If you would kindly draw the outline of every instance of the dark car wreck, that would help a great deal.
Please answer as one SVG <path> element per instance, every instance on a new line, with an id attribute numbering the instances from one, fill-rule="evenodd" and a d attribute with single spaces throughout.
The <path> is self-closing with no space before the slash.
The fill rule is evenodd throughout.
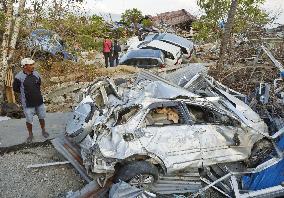
<path id="1" fill-rule="evenodd" d="M 37 29 L 33 31 L 32 31 L 27 42 L 27 46 L 30 50 L 31 51 L 31 55 L 38 59 L 46 58 L 50 56 L 64 59 L 68 60 L 77 61 L 77 57 L 70 53 L 66 51 L 66 47 L 64 42 L 60 36 L 56 33 L 52 31 L 44 29 Z"/>
<path id="2" fill-rule="evenodd" d="M 198 169 L 219 164 L 242 163 L 246 167 L 255 167 L 259 162 L 259 158 L 265 158 L 271 151 L 273 147 L 270 141 L 267 126 L 260 117 L 243 102 L 228 92 L 223 91 L 222 85 L 205 86 L 210 92 L 203 89 L 208 77 L 200 75 L 194 78 L 183 87 L 164 81 L 138 80 L 134 83 L 126 82 L 118 86 L 110 79 L 99 80 L 88 87 L 83 94 L 83 99 L 74 111 L 67 124 L 65 135 L 80 147 L 81 156 L 86 170 L 95 173 L 106 174 L 108 178 L 114 174 L 114 182 L 122 180 L 137 186 L 146 186 L 155 182 L 161 175 L 176 174 L 188 169 Z M 201 76 L 203 80 L 203 86 L 199 87 L 198 92 L 196 83 L 200 84 Z M 188 91 L 190 87 L 192 92 Z"/>

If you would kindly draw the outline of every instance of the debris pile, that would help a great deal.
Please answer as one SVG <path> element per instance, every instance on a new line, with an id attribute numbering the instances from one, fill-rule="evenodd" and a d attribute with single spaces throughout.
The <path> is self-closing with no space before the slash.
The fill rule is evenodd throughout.
<path id="1" fill-rule="evenodd" d="M 251 170 L 256 171 L 264 170 L 258 167 L 275 149 L 271 141 L 277 139 L 282 132 L 273 136 L 269 135 L 267 126 L 259 116 L 245 102 L 246 96 L 227 87 L 206 74 L 196 73 L 189 67 L 183 68 L 183 73 L 178 71 L 170 76 L 175 76 L 174 82 L 145 71 L 139 73 L 134 81 L 124 81 L 117 86 L 112 79 L 103 79 L 90 84 L 83 92 L 83 99 L 75 109 L 66 126 L 66 138 L 53 140 L 54 147 L 71 162 L 86 180 L 91 181 L 99 174 L 103 181 L 98 183 L 103 186 L 110 181 L 116 183 L 121 180 L 138 187 L 146 189 L 159 194 L 168 194 L 190 192 L 199 194 L 212 186 L 223 194 L 228 195 L 232 194 L 236 187 L 229 184 L 230 180 L 241 184 L 241 178 L 234 175 L 245 174 Z M 81 148 L 73 158 L 64 147 L 67 143 L 71 149 L 75 144 Z M 175 181 L 176 176 L 188 177 L 186 185 L 182 186 L 179 179 Z M 273 160 L 282 160 L 280 153 L 274 155 Z M 209 185 L 205 188 L 201 188 L 201 180 Z M 189 79 L 184 78 L 184 74 L 189 73 L 193 76 Z M 267 166 L 272 166 L 274 162 L 269 162 Z M 77 161 L 78 158 L 83 160 L 81 162 Z M 170 187 L 174 186 L 175 190 Z"/>
<path id="2" fill-rule="evenodd" d="M 72 110 L 74 106 L 79 102 L 80 90 L 86 87 L 95 79 L 105 76 L 112 76 L 115 78 L 120 78 L 131 75 L 139 71 L 139 69 L 133 67 L 127 66 L 122 65 L 117 67 L 111 68 L 107 68 L 91 66 L 86 66 L 75 64 L 69 64 L 69 67 L 66 66 L 66 70 L 64 71 L 64 67 L 61 69 L 60 65 L 54 64 L 53 67 L 52 72 L 51 72 L 43 68 L 44 84 L 43 91 L 44 95 L 45 103 L 49 112 L 64 111 L 68 111 Z M 65 75 L 62 75 L 63 71 Z M 48 76 L 54 76 L 49 78 Z"/>
<path id="3" fill-rule="evenodd" d="M 170 66 L 174 66 L 179 65 L 183 63 L 188 63 L 191 57 L 193 52 L 194 46 L 192 41 L 182 37 L 175 34 L 167 33 L 150 33 L 143 35 L 143 39 L 136 36 L 131 38 L 127 42 L 127 52 L 120 58 L 119 64 L 125 64 L 148 69 L 151 68 L 162 68 Z"/>
<path id="4" fill-rule="evenodd" d="M 15 119 L 23 118 L 24 116 L 23 110 L 16 104 L 12 103 L 5 103 L 1 105 L 0 114 L 0 116 L 6 116 L 10 118 L 17 118 Z"/>

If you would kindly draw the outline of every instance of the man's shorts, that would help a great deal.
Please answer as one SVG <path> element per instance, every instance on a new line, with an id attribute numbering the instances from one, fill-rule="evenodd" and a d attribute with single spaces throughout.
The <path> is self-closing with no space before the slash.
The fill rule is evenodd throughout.
<path id="1" fill-rule="evenodd" d="M 44 119 L 46 116 L 46 111 L 45 106 L 43 103 L 42 105 L 35 107 L 33 107 L 23 108 L 26 119 L 26 122 L 32 124 L 33 122 L 33 116 L 36 115 L 37 115 L 39 119 Z"/>

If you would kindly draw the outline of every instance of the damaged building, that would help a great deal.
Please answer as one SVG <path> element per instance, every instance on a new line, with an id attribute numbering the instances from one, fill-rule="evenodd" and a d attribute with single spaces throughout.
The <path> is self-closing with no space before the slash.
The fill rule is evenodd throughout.
<path id="1" fill-rule="evenodd" d="M 184 30 L 189 31 L 190 31 L 191 26 L 192 22 L 196 21 L 196 17 L 194 16 L 184 9 L 180 9 L 182 10 L 167 12 L 159 14 L 156 16 L 152 16 L 151 19 L 154 25 L 154 26 L 158 26 L 161 24 L 165 24 L 174 27 L 178 27 Z"/>

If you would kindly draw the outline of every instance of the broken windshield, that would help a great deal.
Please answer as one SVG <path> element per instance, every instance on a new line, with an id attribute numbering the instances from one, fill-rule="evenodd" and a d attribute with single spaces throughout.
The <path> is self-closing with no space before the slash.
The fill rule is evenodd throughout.
<path id="1" fill-rule="evenodd" d="M 237 120 L 233 119 L 226 115 L 208 108 L 195 105 L 187 104 L 186 105 L 190 113 L 190 115 L 194 124 L 211 124 L 226 125 L 235 126 L 239 124 L 239 122 Z"/>

